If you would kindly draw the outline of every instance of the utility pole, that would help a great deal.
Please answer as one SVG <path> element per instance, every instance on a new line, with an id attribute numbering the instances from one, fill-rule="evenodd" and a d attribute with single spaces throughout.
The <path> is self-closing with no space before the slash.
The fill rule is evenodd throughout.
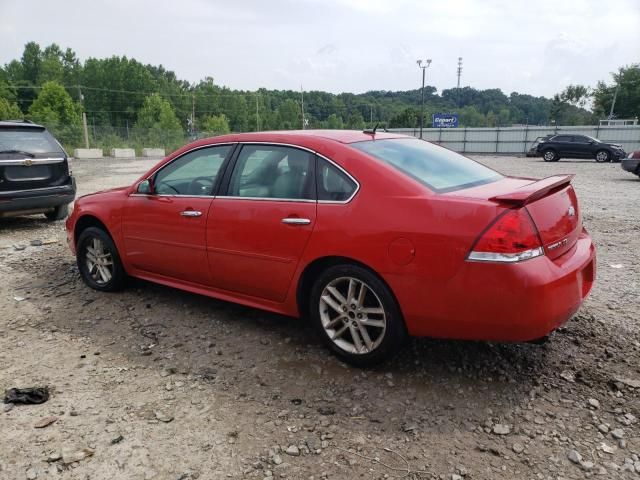
<path id="1" fill-rule="evenodd" d="M 617 84 L 617 85 L 612 102 L 612 103 L 609 114 L 608 119 L 612 119 L 613 117 L 615 104 L 616 102 L 617 96 L 620 86 L 619 80 Z"/>
<path id="2" fill-rule="evenodd" d="M 457 78 L 457 105 L 459 109 L 460 107 L 460 82 L 462 70 L 462 57 L 458 57 Z"/>
<path id="3" fill-rule="evenodd" d="M 81 91 L 81 86 L 77 84 L 79 99 L 80 103 L 82 107 L 82 113 L 83 129 L 85 145 L 85 148 L 90 148 L 88 133 L 86 113 L 84 107 L 84 98 Z"/>
<path id="4" fill-rule="evenodd" d="M 195 97 L 193 93 L 192 94 L 192 108 L 191 123 L 192 135 L 195 135 L 196 131 L 195 124 Z"/>
<path id="5" fill-rule="evenodd" d="M 305 122 L 304 105 L 304 101 L 303 88 L 301 84 L 301 103 L 302 121 L 302 128 L 304 131 L 305 127 Z"/>
<path id="6" fill-rule="evenodd" d="M 259 131 L 260 131 L 259 116 L 259 97 L 257 91 L 256 94 L 256 132 Z"/>
<path id="7" fill-rule="evenodd" d="M 421 101 L 421 105 L 420 126 L 420 139 L 424 138 L 423 137 L 424 113 L 424 94 L 426 69 L 431 65 L 431 59 L 427 59 L 423 67 L 423 60 L 417 60 L 418 67 L 422 69 L 422 80 Z"/>

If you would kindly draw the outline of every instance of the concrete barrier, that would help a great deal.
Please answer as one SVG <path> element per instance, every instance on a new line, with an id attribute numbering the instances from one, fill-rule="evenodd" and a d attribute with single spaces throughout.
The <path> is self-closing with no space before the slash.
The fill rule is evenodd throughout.
<path id="1" fill-rule="evenodd" d="M 135 158 L 136 156 L 135 150 L 130 148 L 112 148 L 111 151 L 111 157 L 118 158 Z"/>
<path id="2" fill-rule="evenodd" d="M 142 156 L 145 157 L 164 157 L 165 155 L 165 150 L 162 148 L 143 148 L 142 151 Z"/>
<path id="3" fill-rule="evenodd" d="M 82 148 L 74 150 L 74 157 L 80 159 L 97 159 L 103 157 L 103 153 L 102 149 L 87 149 Z"/>

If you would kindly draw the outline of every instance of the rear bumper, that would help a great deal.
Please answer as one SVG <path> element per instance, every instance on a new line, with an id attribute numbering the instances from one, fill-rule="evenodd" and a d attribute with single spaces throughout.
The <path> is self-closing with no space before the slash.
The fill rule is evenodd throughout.
<path id="1" fill-rule="evenodd" d="M 595 278 L 596 266 L 595 247 L 589 235 L 584 231 L 572 249 L 560 257 L 552 260 L 545 255 L 516 264 L 499 264 L 484 262 L 465 262 L 456 275 L 442 286 L 435 284 L 412 289 L 411 299 L 402 294 L 398 295 L 409 333 L 413 335 L 458 339 L 522 342 L 539 339 L 561 326 L 576 312 L 591 290 Z M 411 285 L 404 285 L 411 290 Z"/>
<path id="2" fill-rule="evenodd" d="M 46 211 L 59 206 L 71 203 L 75 199 L 76 189 L 75 177 L 71 177 L 70 183 L 60 186 L 20 191 L 4 192 L 0 192 L 0 217 L 4 213 L 34 212 L 41 211 Z"/>

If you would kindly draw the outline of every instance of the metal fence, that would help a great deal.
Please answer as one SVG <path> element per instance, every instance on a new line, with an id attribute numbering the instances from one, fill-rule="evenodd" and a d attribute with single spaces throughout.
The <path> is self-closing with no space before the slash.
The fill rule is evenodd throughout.
<path id="1" fill-rule="evenodd" d="M 628 152 L 640 149 L 640 125 L 633 126 L 560 126 L 554 127 L 528 126 L 485 128 L 424 128 L 423 133 L 423 139 L 440 144 L 455 151 L 466 153 L 522 154 L 526 152 L 537 138 L 550 134 L 563 133 L 570 133 L 587 135 L 597 138 L 603 142 L 620 144 Z M 389 129 L 391 131 L 419 137 L 419 128 L 413 129 Z"/>

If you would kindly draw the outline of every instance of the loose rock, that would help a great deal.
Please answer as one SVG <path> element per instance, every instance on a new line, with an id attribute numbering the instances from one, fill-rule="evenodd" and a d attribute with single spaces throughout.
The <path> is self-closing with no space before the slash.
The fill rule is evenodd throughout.
<path id="1" fill-rule="evenodd" d="M 493 433 L 497 435 L 507 435 L 510 433 L 511 429 L 512 428 L 508 425 L 504 424 L 497 424 L 493 426 Z"/>

